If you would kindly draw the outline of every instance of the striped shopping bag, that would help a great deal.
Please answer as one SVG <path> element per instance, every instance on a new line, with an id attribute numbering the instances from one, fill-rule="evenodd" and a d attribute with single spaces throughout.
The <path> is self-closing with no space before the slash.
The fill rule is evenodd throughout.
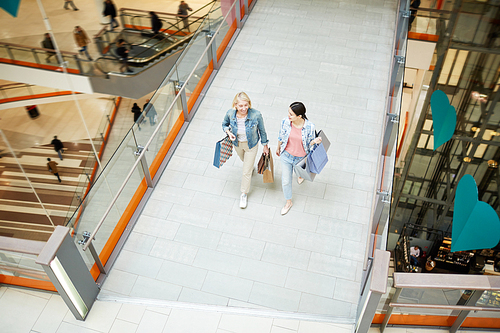
<path id="1" fill-rule="evenodd" d="M 227 135 L 225 138 L 217 142 L 216 145 L 213 165 L 218 168 L 220 168 L 232 155 L 233 146 L 231 141 Z"/>

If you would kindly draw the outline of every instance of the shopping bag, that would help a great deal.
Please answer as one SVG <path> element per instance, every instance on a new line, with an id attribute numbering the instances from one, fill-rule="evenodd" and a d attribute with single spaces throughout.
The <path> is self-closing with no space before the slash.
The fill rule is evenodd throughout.
<path id="1" fill-rule="evenodd" d="M 329 140 L 323 131 L 324 130 L 320 130 L 320 131 L 316 133 L 316 137 L 321 137 L 323 146 L 324 146 L 325 151 L 329 151 L 328 150 L 331 144 Z"/>
<path id="2" fill-rule="evenodd" d="M 231 141 L 227 135 L 225 138 L 217 142 L 216 145 L 213 164 L 215 167 L 220 168 L 232 155 L 233 146 Z"/>
<path id="3" fill-rule="evenodd" d="M 266 155 L 264 153 L 261 155 L 261 159 L 260 157 L 257 168 L 258 174 L 263 174 L 263 173 L 265 169 Z"/>
<path id="4" fill-rule="evenodd" d="M 307 162 L 309 166 L 310 172 L 314 173 L 315 174 L 319 174 L 322 170 L 328 161 L 328 157 L 325 149 L 323 145 L 323 142 L 322 142 L 318 145 L 312 150 L 310 152 L 307 156 Z"/>
<path id="5" fill-rule="evenodd" d="M 305 179 L 312 182 L 317 174 L 311 171 L 311 162 L 307 160 L 311 152 L 307 155 L 294 166 L 294 170 L 297 176 Z M 330 141 L 322 130 L 316 133 L 316 137 L 321 137 L 322 141 L 320 145 L 323 145 L 325 152 L 326 152 L 330 146 Z M 322 167 L 320 170 L 321 171 Z"/>
<path id="6" fill-rule="evenodd" d="M 274 181 L 274 171 L 273 160 L 271 150 L 269 150 L 269 154 L 265 156 L 266 163 L 265 164 L 265 169 L 263 172 L 263 182 L 266 183 L 273 183 Z"/>
<path id="7" fill-rule="evenodd" d="M 307 156 L 305 156 L 305 157 L 294 165 L 294 170 L 297 176 L 305 179 L 312 182 L 314 179 L 316 175 L 315 173 L 311 173 L 309 165 L 307 160 Z"/>

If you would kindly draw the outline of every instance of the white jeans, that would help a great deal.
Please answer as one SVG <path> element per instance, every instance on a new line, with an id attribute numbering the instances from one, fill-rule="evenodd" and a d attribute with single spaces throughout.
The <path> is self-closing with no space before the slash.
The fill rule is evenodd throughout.
<path id="1" fill-rule="evenodd" d="M 243 162 L 243 168 L 241 186 L 241 193 L 248 193 L 250 189 L 252 173 L 254 166 L 258 150 L 258 144 L 251 149 L 248 148 L 248 142 L 238 142 L 238 146 L 233 146 L 240 158 Z"/>

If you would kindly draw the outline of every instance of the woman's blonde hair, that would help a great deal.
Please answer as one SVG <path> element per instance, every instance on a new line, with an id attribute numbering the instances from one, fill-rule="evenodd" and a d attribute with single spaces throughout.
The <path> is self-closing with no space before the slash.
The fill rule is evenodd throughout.
<path id="1" fill-rule="evenodd" d="M 237 93 L 233 100 L 233 108 L 235 108 L 235 107 L 238 102 L 238 100 L 243 101 L 244 101 L 248 102 L 249 106 L 250 109 L 251 107 L 251 101 L 247 94 L 244 92 L 240 92 L 238 93 Z"/>

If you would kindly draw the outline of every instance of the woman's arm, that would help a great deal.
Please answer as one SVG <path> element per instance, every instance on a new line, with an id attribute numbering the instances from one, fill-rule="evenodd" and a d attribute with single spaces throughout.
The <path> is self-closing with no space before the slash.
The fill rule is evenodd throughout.
<path id="1" fill-rule="evenodd" d="M 230 123 L 229 112 L 227 112 L 223 120 L 222 125 L 223 131 L 228 135 L 230 140 L 232 141 L 236 140 L 236 137 L 231 131 Z"/>

